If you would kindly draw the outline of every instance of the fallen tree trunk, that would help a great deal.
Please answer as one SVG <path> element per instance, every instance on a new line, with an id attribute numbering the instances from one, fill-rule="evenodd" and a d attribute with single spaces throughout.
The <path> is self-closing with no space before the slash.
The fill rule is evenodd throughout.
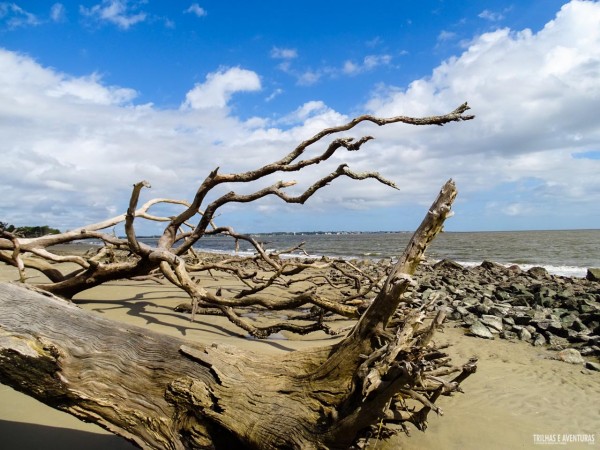
<path id="1" fill-rule="evenodd" d="M 429 305 L 412 305 L 403 295 L 427 245 L 441 229 L 456 193 L 453 182 L 447 182 L 376 298 L 347 337 L 335 345 L 275 355 L 260 355 L 223 345 L 202 346 L 192 342 L 109 321 L 50 294 L 11 284 L 0 284 L 0 381 L 84 420 L 94 422 L 144 448 L 167 449 L 188 449 L 250 448 L 254 449 L 313 448 L 346 449 L 368 436 L 375 424 L 382 438 L 395 431 L 394 426 L 410 423 L 424 430 L 429 411 L 441 412 L 435 403 L 439 396 L 459 390 L 459 384 L 476 369 L 474 360 L 462 367 L 451 367 L 447 356 L 432 345 L 431 337 L 443 320 L 444 312 L 438 312 L 431 323 L 422 326 Z"/>

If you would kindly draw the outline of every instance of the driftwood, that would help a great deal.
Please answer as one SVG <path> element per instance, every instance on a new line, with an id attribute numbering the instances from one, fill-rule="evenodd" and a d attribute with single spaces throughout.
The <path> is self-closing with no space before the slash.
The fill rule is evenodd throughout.
<path id="1" fill-rule="evenodd" d="M 418 429 L 425 429 L 429 411 L 442 412 L 435 403 L 439 396 L 459 390 L 460 382 L 475 370 L 475 360 L 457 368 L 450 365 L 447 356 L 433 345 L 432 336 L 443 320 L 444 312 L 439 310 L 428 322 L 429 306 L 412 304 L 404 294 L 428 244 L 441 229 L 456 193 L 451 180 L 444 187 L 404 252 L 383 283 L 376 297 L 347 336 L 335 345 L 270 356 L 259 355 L 224 345 L 201 346 L 195 343 L 112 322 L 80 309 L 75 305 L 45 292 L 11 284 L 0 284 L 0 381 L 82 419 L 94 422 L 144 448 L 167 449 L 203 448 L 304 449 L 344 449 L 354 446 L 361 447 L 369 437 L 383 438 L 412 422 Z M 172 272 L 181 267 L 173 262 Z"/>
<path id="2" fill-rule="evenodd" d="M 119 216 L 62 233 L 34 238 L 24 238 L 0 229 L 0 261 L 17 267 L 21 281 L 26 280 L 25 268 L 37 270 L 48 279 L 36 284 L 38 288 L 65 298 L 72 298 L 83 291 L 113 280 L 143 278 L 172 283 L 189 294 L 192 317 L 199 311 L 218 312 L 253 336 L 262 338 L 281 330 L 303 333 L 329 329 L 321 318 L 326 314 L 334 314 L 357 319 L 380 292 L 391 266 L 375 276 L 361 271 L 346 261 L 317 261 L 305 262 L 299 259 L 283 259 L 276 253 L 269 253 L 254 237 L 237 233 L 233 228 L 214 224 L 221 207 L 233 203 L 247 203 L 270 196 L 277 197 L 287 203 L 304 203 L 321 189 L 340 177 L 362 180 L 372 180 L 396 188 L 394 183 L 375 172 L 354 172 L 345 163 L 294 195 L 289 192 L 295 181 L 278 181 L 265 187 L 253 186 L 273 176 L 282 176 L 311 168 L 329 160 L 341 151 L 357 151 L 374 137 L 366 136 L 356 139 L 336 136 L 366 122 L 381 126 L 400 123 L 412 125 L 440 125 L 472 119 L 466 102 L 448 114 L 421 118 L 402 116 L 383 118 L 364 115 L 339 126 L 325 129 L 303 142 L 282 158 L 251 171 L 230 174 L 214 169 L 200 185 L 191 201 L 155 198 L 138 207 L 141 191 L 150 185 L 144 180 L 133 186 L 127 211 Z M 243 265 L 237 261 L 210 262 L 196 254 L 194 246 L 201 238 L 216 235 L 228 236 L 237 243 L 243 241 L 254 249 L 254 255 L 244 258 Z M 312 323 L 301 325 L 287 321 L 265 327 L 251 321 L 236 312 L 235 307 L 259 306 L 270 309 L 293 309 L 302 305 L 313 305 L 317 311 Z M 232 293 L 224 292 L 220 296 L 208 291 L 193 276 L 201 273 L 217 273 L 237 278 L 244 288 Z M 53 246 L 83 240 L 96 240 L 105 244 L 98 253 L 86 255 L 59 254 Z M 145 244 L 138 239 L 135 226 L 140 219 L 165 223 L 164 231 L 155 245 Z M 161 217 L 152 213 L 150 209 L 163 204 L 175 205 L 183 210 L 173 217 Z M 299 280 L 290 278 L 304 273 L 313 285 L 313 289 L 294 292 L 292 284 Z M 288 294 L 275 299 L 265 293 L 276 285 L 288 288 Z M 244 187 L 245 195 L 232 191 L 222 195 L 219 190 L 224 184 Z M 311 277 L 310 270 L 328 268 L 332 276 Z M 126 237 L 118 237 L 108 231 L 119 224 L 124 225 Z M 319 151 L 317 147 L 331 138 L 330 142 Z M 306 155 L 311 148 L 317 156 Z M 288 251 L 301 251 L 301 246 Z"/>

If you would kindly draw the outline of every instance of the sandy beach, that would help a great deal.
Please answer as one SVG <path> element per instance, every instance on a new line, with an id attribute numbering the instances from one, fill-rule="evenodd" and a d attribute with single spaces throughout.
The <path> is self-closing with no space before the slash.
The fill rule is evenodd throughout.
<path id="1" fill-rule="evenodd" d="M 533 449 L 555 444 L 563 448 L 600 448 L 600 373 L 550 359 L 553 353 L 541 347 L 533 347 L 518 341 L 484 340 L 464 335 L 463 329 L 450 322 L 436 339 L 440 343 L 451 343 L 450 353 L 458 364 L 473 356 L 479 357 L 478 372 L 463 383 L 465 393 L 443 398 L 438 402 L 444 411 L 444 416 L 431 415 L 428 430 L 422 433 L 413 428 L 411 437 L 400 436 L 371 448 L 396 449 Z M 260 352 L 284 352 L 308 346 L 316 346 L 331 343 L 333 338 L 319 332 L 302 337 L 283 332 L 279 339 L 259 340 L 245 338 L 243 332 L 232 325 L 223 317 L 201 316 L 192 324 L 187 315 L 173 311 L 174 306 L 187 300 L 175 287 L 148 282 L 120 281 L 86 291 L 75 297 L 81 307 L 108 318 L 203 343 L 223 342 Z M 5 386 L 0 385 L 0 429 L 3 449 L 61 449 L 98 448 L 125 449 L 135 448 L 121 438 L 112 435 L 94 425 L 84 423 L 66 414 L 48 407 Z M 17 276 L 16 269 L 0 265 L 0 281 L 14 281 Z M 592 435 L 595 443 L 559 442 L 552 441 L 581 439 Z M 213 288 L 220 284 L 220 279 L 212 279 Z"/>

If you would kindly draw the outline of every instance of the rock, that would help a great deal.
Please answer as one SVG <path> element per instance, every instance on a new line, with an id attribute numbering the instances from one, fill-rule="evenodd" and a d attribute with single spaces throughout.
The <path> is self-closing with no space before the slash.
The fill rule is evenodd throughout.
<path id="1" fill-rule="evenodd" d="M 510 293 L 507 292 L 503 290 L 496 290 L 494 293 L 495 297 L 500 301 L 507 301 L 511 298 Z"/>
<path id="2" fill-rule="evenodd" d="M 517 338 L 517 333 L 510 331 L 505 330 L 501 332 L 500 333 L 500 337 L 503 339 L 509 340 L 513 340 Z"/>
<path id="3" fill-rule="evenodd" d="M 534 326 L 530 325 L 526 325 L 524 328 L 528 330 L 532 335 L 536 332 L 536 328 Z"/>
<path id="4" fill-rule="evenodd" d="M 480 267 L 488 271 L 495 272 L 504 272 L 508 270 L 503 266 L 499 264 L 489 261 L 486 260 L 481 263 Z"/>
<path id="5" fill-rule="evenodd" d="M 474 311 L 472 311 L 478 315 L 486 315 L 489 313 L 490 307 L 483 304 L 479 304 L 474 307 Z"/>
<path id="6" fill-rule="evenodd" d="M 573 289 L 572 289 L 569 287 L 566 288 L 562 290 L 563 291 L 558 292 L 557 297 L 562 300 L 566 300 L 570 299 L 575 295 Z"/>
<path id="7" fill-rule="evenodd" d="M 522 328 L 518 333 L 519 339 L 523 341 L 530 342 L 532 338 L 532 336 L 530 332 L 526 328 Z"/>
<path id="8" fill-rule="evenodd" d="M 564 328 L 561 323 L 562 322 L 555 321 L 551 322 L 548 330 L 552 333 L 558 336 L 565 338 L 567 338 L 569 334 L 568 329 Z"/>
<path id="9" fill-rule="evenodd" d="M 511 300 L 511 304 L 514 306 L 525 306 L 530 307 L 534 300 L 534 295 L 530 293 L 526 293 L 528 294 L 520 294 L 516 296 Z"/>
<path id="10" fill-rule="evenodd" d="M 456 312 L 460 314 L 461 316 L 465 316 L 469 314 L 469 311 L 463 306 L 459 306 L 456 308 Z"/>
<path id="11" fill-rule="evenodd" d="M 571 348 L 567 348 L 557 353 L 556 359 L 565 362 L 572 364 L 584 364 L 585 361 L 579 351 L 575 349 Z"/>
<path id="12" fill-rule="evenodd" d="M 572 330 L 568 330 L 568 334 L 567 339 L 570 343 L 586 343 L 590 340 L 589 336 L 577 332 Z"/>
<path id="13" fill-rule="evenodd" d="M 531 320 L 531 324 L 535 326 L 538 330 L 543 331 L 544 331 L 548 330 L 550 323 L 550 321 L 546 319 L 541 320 L 535 319 Z"/>
<path id="14" fill-rule="evenodd" d="M 571 330 L 576 331 L 579 333 L 588 334 L 590 333 L 590 329 L 584 325 L 582 321 L 578 318 L 576 319 L 575 319 L 571 325 Z"/>
<path id="15" fill-rule="evenodd" d="M 451 312 L 449 316 L 450 319 L 456 321 L 460 320 L 462 317 L 462 315 L 457 311 L 455 310 Z"/>
<path id="16" fill-rule="evenodd" d="M 538 266 L 534 267 L 533 267 L 528 270 L 527 271 L 528 274 L 536 278 L 544 278 L 548 276 L 549 275 L 547 271 L 547 270 L 542 267 L 536 267 Z"/>
<path id="17" fill-rule="evenodd" d="M 473 324 L 477 321 L 477 316 L 471 313 L 468 314 L 462 317 L 462 322 L 468 326 L 470 326 Z"/>
<path id="18" fill-rule="evenodd" d="M 514 323 L 517 325 L 527 325 L 531 322 L 532 318 L 528 315 L 524 314 L 520 314 L 520 315 L 513 316 Z"/>
<path id="19" fill-rule="evenodd" d="M 595 350 L 591 347 L 585 347 L 581 348 L 580 352 L 582 356 L 593 356 L 595 352 Z"/>
<path id="20" fill-rule="evenodd" d="M 486 339 L 494 339 L 493 335 L 487 327 L 480 322 L 481 321 L 476 320 L 470 327 L 469 330 L 469 334 L 474 335 L 474 336 Z"/>
<path id="21" fill-rule="evenodd" d="M 546 332 L 544 335 L 548 342 L 549 347 L 551 350 L 560 351 L 570 347 L 570 345 L 567 339 L 556 336 L 551 333 Z"/>
<path id="22" fill-rule="evenodd" d="M 447 288 L 450 293 L 459 298 L 463 298 L 465 296 L 466 292 L 466 291 L 451 285 L 448 285 Z"/>
<path id="23" fill-rule="evenodd" d="M 551 289 L 547 287 L 542 287 L 536 291 L 535 296 L 535 302 L 540 305 L 544 307 L 552 306 L 554 299 L 557 293 Z"/>
<path id="24" fill-rule="evenodd" d="M 595 371 L 600 371 L 600 363 L 593 362 L 589 361 L 588 360 L 585 364 L 585 368 Z"/>
<path id="25" fill-rule="evenodd" d="M 583 302 L 579 304 L 578 309 L 581 314 L 591 313 L 591 312 L 595 311 L 596 308 L 586 303 Z"/>
<path id="26" fill-rule="evenodd" d="M 518 283 L 511 283 L 509 287 L 510 291 L 517 294 L 530 294 L 529 290 L 522 284 Z"/>
<path id="27" fill-rule="evenodd" d="M 497 317 L 502 318 L 506 316 L 509 310 L 509 306 L 504 306 L 496 305 L 492 307 L 491 307 L 489 311 L 489 314 Z"/>
<path id="28" fill-rule="evenodd" d="M 432 265 L 434 266 L 432 267 L 437 270 L 446 270 L 463 271 L 464 267 L 458 263 L 452 260 L 448 259 L 444 259 Z"/>
<path id="29" fill-rule="evenodd" d="M 600 268 L 588 268 L 586 275 L 586 279 L 592 281 L 600 281 Z"/>
<path id="30" fill-rule="evenodd" d="M 573 324 L 579 318 L 575 315 L 576 314 L 568 313 L 563 315 L 559 318 L 564 327 L 568 328 L 572 328 Z"/>
<path id="31" fill-rule="evenodd" d="M 502 319 L 493 315 L 485 315 L 485 314 L 481 316 L 481 322 L 485 325 L 490 328 L 492 328 L 498 331 L 502 331 L 503 329 Z"/>
<path id="32" fill-rule="evenodd" d="M 540 333 L 536 333 L 533 339 L 533 345 L 536 346 L 542 346 L 547 344 L 547 342 L 544 336 Z"/>
<path id="33" fill-rule="evenodd" d="M 479 304 L 479 300 L 477 298 L 473 297 L 466 297 L 462 299 L 463 304 L 469 306 L 473 306 Z"/>
<path id="34" fill-rule="evenodd" d="M 502 320 L 503 324 L 509 327 L 511 327 L 515 325 L 515 321 L 513 317 L 503 317 Z"/>

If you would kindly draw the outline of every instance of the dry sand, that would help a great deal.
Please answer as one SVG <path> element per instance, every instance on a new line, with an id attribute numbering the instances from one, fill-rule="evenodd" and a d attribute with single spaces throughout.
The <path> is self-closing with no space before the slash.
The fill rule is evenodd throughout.
<path id="1" fill-rule="evenodd" d="M 551 352 L 518 342 L 490 341 L 464 336 L 463 331 L 448 324 L 444 333 L 437 336 L 438 343 L 449 342 L 453 344 L 450 352 L 458 364 L 475 355 L 479 358 L 478 372 L 463 383 L 465 393 L 443 398 L 439 402 L 445 413 L 441 418 L 432 414 L 425 434 L 412 428 L 412 437 L 400 436 L 390 441 L 378 443 L 376 449 L 540 449 L 549 445 L 536 444 L 534 435 L 545 435 L 545 440 L 561 438 L 565 435 L 594 435 L 594 445 L 571 443 L 560 445 L 561 449 L 600 449 L 600 373 L 549 359 Z M 178 290 L 171 286 L 123 281 L 112 283 L 85 292 L 76 297 L 83 308 L 112 319 L 145 327 L 161 332 L 205 343 L 224 342 L 262 352 L 277 352 L 331 343 L 331 338 L 320 332 L 300 338 L 282 332 L 282 339 L 260 341 L 241 337 L 240 331 L 222 317 L 199 316 L 195 323 L 190 323 L 188 316 L 173 312 L 173 306 L 187 299 Z M 9 450 L 58 449 L 126 449 L 135 448 L 122 439 L 111 435 L 95 425 L 86 424 L 66 414 L 50 408 L 5 386 L 0 385 L 0 448 Z M 14 280 L 17 276 L 14 269 L 0 266 L 0 281 Z"/>

